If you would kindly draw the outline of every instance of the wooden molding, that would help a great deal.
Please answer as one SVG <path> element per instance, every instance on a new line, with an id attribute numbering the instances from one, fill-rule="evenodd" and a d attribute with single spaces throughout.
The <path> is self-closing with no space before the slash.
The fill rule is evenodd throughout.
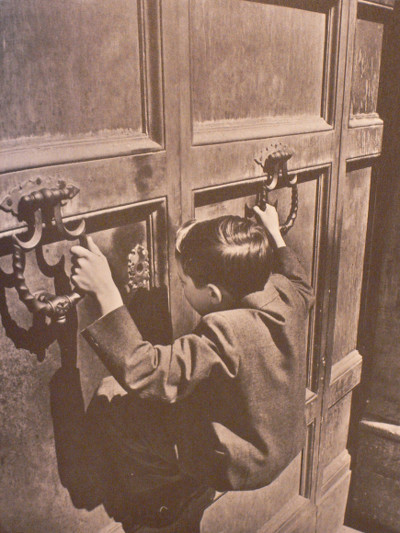
<path id="1" fill-rule="evenodd" d="M 311 389 L 315 391 L 319 389 L 319 382 L 322 363 L 320 354 L 324 353 L 322 335 L 324 315 L 323 310 L 325 295 L 326 275 L 327 263 L 326 259 L 327 233 L 328 222 L 330 214 L 329 212 L 331 183 L 331 168 L 325 168 L 317 178 L 317 193 L 315 214 L 314 235 L 314 243 L 312 267 L 312 285 L 315 291 L 316 297 L 316 301 L 310 313 L 307 349 L 308 370 L 307 381 L 307 386 Z"/>
<path id="2" fill-rule="evenodd" d="M 281 510 L 257 532 L 260 533 L 305 533 L 310 530 L 310 524 L 314 510 L 313 504 L 307 499 L 300 496 L 296 496 L 283 506 Z"/>
<path id="3" fill-rule="evenodd" d="M 381 155 L 383 131 L 383 123 L 370 124 L 367 126 L 361 127 L 355 127 L 347 129 L 347 145 L 346 149 L 347 155 L 346 161 L 348 162 Z"/>
<path id="4" fill-rule="evenodd" d="M 396 0 L 358 0 L 358 4 L 369 6 L 386 9 L 390 10 L 394 10 Z"/>
<path id="5" fill-rule="evenodd" d="M 123 529 L 121 524 L 120 523 L 112 522 L 105 527 L 100 530 L 100 533 L 124 533 L 124 529 Z"/>
<path id="6" fill-rule="evenodd" d="M 315 531 L 326 533 L 337 533 L 342 526 L 344 518 L 346 506 L 351 475 L 351 471 L 346 468 L 344 475 L 335 477 L 334 483 L 329 485 L 329 489 L 318 498 L 317 505 L 317 526 Z"/>
<path id="7" fill-rule="evenodd" d="M 78 138 L 68 140 L 51 138 L 22 139 L 0 143 L 0 173 L 66 163 L 106 158 L 127 155 L 142 152 L 152 152 L 161 150 L 162 146 L 152 140 L 146 134 L 128 135 L 115 135 L 111 134 Z"/>
<path id="8" fill-rule="evenodd" d="M 400 442 L 400 426 L 393 424 L 385 422 L 374 420 L 366 419 L 362 419 L 359 426 L 360 430 L 366 432 L 373 433 L 384 438 Z"/>
<path id="9" fill-rule="evenodd" d="M 362 357 L 357 350 L 352 350 L 348 355 L 332 366 L 331 374 L 329 408 L 351 391 L 360 381 L 361 377 Z"/>
<path id="10" fill-rule="evenodd" d="M 253 119 L 244 119 L 210 122 L 206 122 L 194 125 L 193 138 L 193 145 L 217 144 L 231 141 L 246 140 L 250 140 L 260 138 L 269 138 L 283 135 L 289 135 L 299 133 L 307 133 L 329 131 L 334 128 L 321 117 L 311 116 L 313 117 L 301 117 L 294 119 L 291 117 L 269 117 Z"/>
<path id="11" fill-rule="evenodd" d="M 357 350 L 353 350 L 343 358 L 332 366 L 330 385 L 331 387 L 338 380 L 343 378 L 349 370 L 358 365 L 362 363 L 362 357 Z"/>
<path id="12" fill-rule="evenodd" d="M 374 126 L 379 126 L 383 125 L 383 120 L 379 117 L 378 113 L 373 113 L 369 114 L 352 115 L 349 120 L 349 128 L 367 127 Z"/>
<path id="13" fill-rule="evenodd" d="M 317 394 L 313 392 L 309 389 L 307 387 L 306 392 L 306 420 L 308 425 L 312 420 L 316 419 L 317 414 L 318 404 L 318 398 Z"/>
<path id="14" fill-rule="evenodd" d="M 313 485 L 313 481 L 315 468 L 315 455 L 314 453 L 316 441 L 316 424 L 315 419 L 309 423 L 307 419 L 307 425 L 306 442 L 302 452 L 302 454 L 300 484 L 300 495 L 306 498 L 310 498 Z M 315 402 L 315 406 L 318 407 L 318 402 Z"/>
<path id="15" fill-rule="evenodd" d="M 198 145 L 217 144 L 232 141 L 238 141 L 289 135 L 304 133 L 309 133 L 332 130 L 334 126 L 334 119 L 336 112 L 336 100 L 335 95 L 337 86 L 339 51 L 339 29 L 341 17 L 341 3 L 336 0 L 331 0 L 327 2 L 294 2 L 294 5 L 298 5 L 311 11 L 318 11 L 326 15 L 325 39 L 324 48 L 324 65 L 321 80 L 322 87 L 320 116 L 315 115 L 295 116 L 267 116 L 249 119 L 250 118 L 198 122 L 194 122 L 193 98 L 191 102 L 192 130 L 192 145 Z"/>

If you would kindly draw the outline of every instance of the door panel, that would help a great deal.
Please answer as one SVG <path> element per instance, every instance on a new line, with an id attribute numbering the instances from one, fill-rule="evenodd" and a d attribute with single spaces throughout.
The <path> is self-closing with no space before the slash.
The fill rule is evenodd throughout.
<path id="1" fill-rule="evenodd" d="M 2 2 L 1 31 L 4 41 L 4 53 L 2 57 L 3 74 L 0 87 L 3 103 L 0 123 L 2 158 L 0 169 L 4 171 L 62 162 L 106 157 L 146 150 L 160 150 L 164 137 L 161 56 L 160 9 L 158 1 L 135 1 L 119 0 L 110 4 L 96 2 L 82 3 L 74 0 L 66 4 L 57 0 L 50 5 L 40 0 L 31 0 L 18 5 L 11 1 Z"/>
<path id="2" fill-rule="evenodd" d="M 376 112 L 378 99 L 379 79 L 382 46 L 384 26 L 384 13 L 380 12 L 373 8 L 360 4 L 358 11 L 355 33 L 355 39 L 353 57 L 351 96 L 350 119 L 354 121 L 353 125 L 355 126 L 357 118 L 366 118 L 365 115 L 373 115 L 378 116 Z"/>
<path id="3" fill-rule="evenodd" d="M 344 204 L 343 221 L 341 228 L 341 261 L 346 265 L 346 269 L 340 269 L 338 282 L 340 289 L 337 300 L 337 318 L 335 328 L 335 348 L 332 354 L 332 364 L 338 363 L 344 354 L 348 354 L 357 347 L 358 321 L 361 297 L 362 271 L 359 265 L 363 266 L 368 213 L 368 204 L 365 200 L 369 197 L 371 168 L 359 168 L 355 163 L 347 165 L 347 174 L 343 182 L 343 193 L 347 200 Z"/>
<path id="4" fill-rule="evenodd" d="M 336 12 L 331 1 L 319 4 L 312 2 L 248 2 L 227 0 L 218 2 L 204 1 L 192 1 L 189 8 L 190 44 L 192 52 L 190 64 L 191 81 L 190 85 L 193 143 L 199 144 L 273 136 L 284 133 L 325 130 L 329 128 L 333 107 L 330 86 L 333 74 L 331 69 L 336 62 L 335 40 L 336 30 Z M 307 60 L 312 52 L 313 62 Z"/>
<path id="5" fill-rule="evenodd" d="M 97 133 L 102 130 L 129 130 L 136 134 L 142 131 L 141 102 L 140 58 L 138 44 L 139 32 L 137 2 L 118 0 L 118 5 L 72 2 L 65 18 L 65 8 L 61 2 L 52 2 L 51 6 L 40 1 L 25 2 L 25 10 L 13 2 L 5 2 L 2 7 L 3 35 L 7 42 L 12 42 L 14 46 L 6 47 L 5 65 L 7 69 L 3 78 L 5 97 L 10 103 L 1 119 L 2 131 L 7 131 L 7 137 L 11 139 L 26 136 L 60 135 L 68 138 L 78 134 Z M 125 68 L 121 69 L 118 59 L 126 58 Z M 102 80 L 100 74 L 103 70 L 111 74 Z M 48 83 L 50 72 L 57 88 Z M 53 100 L 54 88 L 57 92 L 58 100 Z M 25 98 L 28 89 L 30 98 Z M 32 37 L 27 41 L 28 34 Z"/>
<path id="6" fill-rule="evenodd" d="M 239 2 L 232 0 L 213 2 L 209 0 L 197 0 L 190 3 L 191 45 L 194 52 L 191 65 L 193 122 L 195 129 L 206 123 L 228 120 L 240 120 L 273 117 L 320 116 L 323 85 L 324 50 L 326 37 L 326 13 L 289 8 L 284 5 L 271 5 L 260 2 Z M 307 61 L 311 50 L 315 53 L 313 63 Z M 298 50 L 296 57 L 288 53 L 294 49 Z"/>

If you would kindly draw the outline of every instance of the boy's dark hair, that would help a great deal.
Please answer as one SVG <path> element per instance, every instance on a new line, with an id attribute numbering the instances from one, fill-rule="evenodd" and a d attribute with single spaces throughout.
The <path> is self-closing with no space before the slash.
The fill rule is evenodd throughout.
<path id="1" fill-rule="evenodd" d="M 262 290 L 270 274 L 271 268 L 271 250 L 266 232 L 263 227 L 251 220 L 237 216 L 230 215 L 202 221 L 189 221 L 178 230 L 176 244 L 176 256 L 180 263 L 185 274 L 191 277 L 197 288 L 213 283 L 226 289 L 235 299 L 239 299 L 252 292 Z"/>

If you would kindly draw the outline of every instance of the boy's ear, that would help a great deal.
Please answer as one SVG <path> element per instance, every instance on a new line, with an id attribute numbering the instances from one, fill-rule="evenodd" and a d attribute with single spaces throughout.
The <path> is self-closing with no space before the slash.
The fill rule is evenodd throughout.
<path id="1" fill-rule="evenodd" d="M 222 293 L 220 289 L 217 285 L 212 284 L 208 284 L 207 286 L 209 293 L 210 298 L 213 304 L 220 304 L 222 301 Z"/>

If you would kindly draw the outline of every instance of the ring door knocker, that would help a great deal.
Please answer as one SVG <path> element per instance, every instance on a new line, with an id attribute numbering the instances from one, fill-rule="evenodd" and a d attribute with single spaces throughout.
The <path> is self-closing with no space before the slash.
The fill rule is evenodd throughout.
<path id="1" fill-rule="evenodd" d="M 28 222 L 28 233 L 32 233 L 28 240 L 23 240 L 16 235 L 12 237 L 13 253 L 13 268 L 16 278 L 16 289 L 20 299 L 32 313 L 50 317 L 59 323 L 64 323 L 68 312 L 83 296 L 76 291 L 66 295 L 55 295 L 45 292 L 32 294 L 27 285 L 24 277 L 25 263 L 25 253 L 37 247 L 41 242 L 42 238 L 44 215 L 46 222 L 54 222 L 60 236 L 65 239 L 72 240 L 79 238 L 81 245 L 86 246 L 85 221 L 81 221 L 76 229 L 70 230 L 64 226 L 61 213 L 61 206 L 74 197 L 79 193 L 79 189 L 72 185 L 68 185 L 63 181 L 59 181 L 58 187 L 44 187 L 37 189 L 38 185 L 43 185 L 42 178 L 37 178 L 26 183 L 10 192 L 2 202 L 0 208 L 6 211 L 11 212 L 21 220 Z"/>
<path id="2" fill-rule="evenodd" d="M 285 221 L 280 227 L 282 235 L 286 234 L 293 226 L 297 216 L 298 206 L 298 198 L 297 175 L 289 176 L 287 169 L 287 161 L 292 157 L 293 152 L 286 146 L 276 144 L 266 150 L 268 154 L 264 162 L 257 160 L 254 161 L 261 166 L 264 172 L 265 180 L 262 184 L 261 190 L 257 195 L 256 204 L 261 210 L 265 210 L 268 199 L 268 193 L 276 188 L 278 184 L 282 184 L 291 188 L 291 209 Z M 252 209 L 246 208 L 246 216 L 253 216 Z"/>

